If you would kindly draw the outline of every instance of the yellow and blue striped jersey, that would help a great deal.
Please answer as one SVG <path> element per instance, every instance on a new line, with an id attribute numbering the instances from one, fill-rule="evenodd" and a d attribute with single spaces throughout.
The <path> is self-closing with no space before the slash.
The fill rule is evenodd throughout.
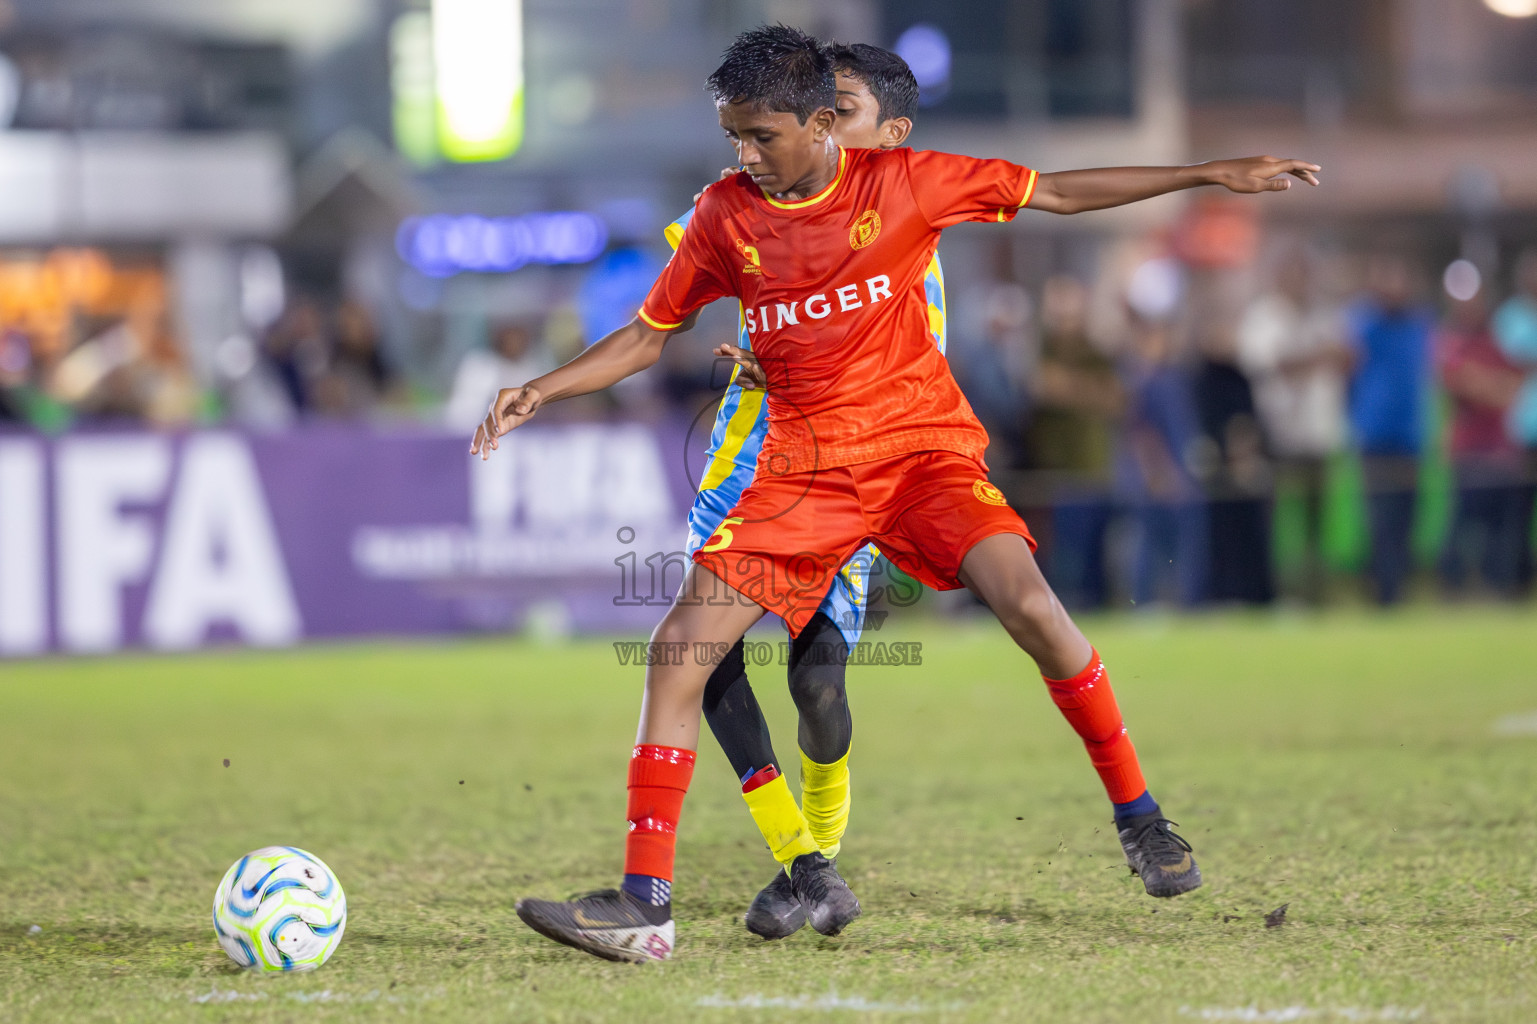
<path id="1" fill-rule="evenodd" d="M 705 469 L 698 487 L 702 496 L 710 491 L 718 504 L 730 509 L 753 478 L 760 449 L 768 428 L 767 407 L 762 390 L 745 390 L 736 383 L 738 371 L 734 371 L 717 411 L 706 455 Z M 930 262 L 924 282 L 930 331 L 941 352 L 946 352 L 947 328 L 943 270 L 937 252 Z M 673 250 L 678 247 L 693 213 L 691 209 L 665 228 L 665 236 Z M 739 305 L 738 347 L 751 350 L 750 337 Z"/>

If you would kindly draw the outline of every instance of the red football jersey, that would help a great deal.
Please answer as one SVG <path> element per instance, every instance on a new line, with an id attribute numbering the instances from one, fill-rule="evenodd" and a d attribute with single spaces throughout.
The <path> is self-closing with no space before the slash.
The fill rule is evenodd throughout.
<path id="1" fill-rule="evenodd" d="M 838 174 L 825 190 L 804 200 L 782 203 L 764 194 L 745 173 L 712 185 L 702 195 L 675 254 L 653 287 L 638 315 L 658 331 L 674 328 L 696 309 L 721 296 L 740 299 L 752 347 L 768 378 L 769 427 L 758 464 L 775 475 L 855 464 L 917 451 L 946 450 L 981 459 L 988 440 L 929 332 L 923 280 L 943 228 L 963 221 L 1010 221 L 1032 196 L 1037 172 L 1010 162 L 904 149 L 840 149 Z"/>

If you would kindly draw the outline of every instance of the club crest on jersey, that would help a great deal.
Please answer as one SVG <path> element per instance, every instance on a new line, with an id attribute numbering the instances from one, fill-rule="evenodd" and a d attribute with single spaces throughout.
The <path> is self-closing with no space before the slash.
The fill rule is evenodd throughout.
<path id="1" fill-rule="evenodd" d="M 746 260 L 741 272 L 745 274 L 763 274 L 759 254 L 755 246 L 749 245 L 739 238 L 736 241 L 736 247 Z"/>
<path id="2" fill-rule="evenodd" d="M 881 228 L 881 218 L 874 208 L 867 210 L 859 217 L 851 228 L 849 239 L 852 250 L 859 250 L 871 244 L 879 235 Z"/>
<path id="3" fill-rule="evenodd" d="M 1003 506 L 1007 504 L 1006 498 L 996 486 L 985 480 L 980 479 L 974 482 L 973 489 L 974 496 L 979 500 L 990 505 Z"/>

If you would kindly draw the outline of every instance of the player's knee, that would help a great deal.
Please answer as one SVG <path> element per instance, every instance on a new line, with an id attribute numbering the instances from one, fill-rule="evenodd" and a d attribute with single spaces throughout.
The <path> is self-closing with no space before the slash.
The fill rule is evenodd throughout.
<path id="1" fill-rule="evenodd" d="M 846 694 L 843 673 L 839 671 L 830 672 L 825 670 L 817 671 L 815 667 L 803 664 L 791 669 L 788 677 L 789 691 L 799 713 L 806 717 L 816 719 L 841 709 L 846 704 Z"/>
<path id="2" fill-rule="evenodd" d="M 673 650 L 687 650 L 702 639 L 701 633 L 677 605 L 663 617 L 654 630 L 651 639 L 654 656 L 666 656 Z"/>
<path id="3" fill-rule="evenodd" d="M 1000 609 L 1000 617 L 1005 627 L 1015 639 L 1023 643 L 1028 638 L 1036 638 L 1050 635 L 1063 612 L 1060 602 L 1047 586 L 1025 588 L 1023 592 L 1014 595 L 1004 608 Z"/>

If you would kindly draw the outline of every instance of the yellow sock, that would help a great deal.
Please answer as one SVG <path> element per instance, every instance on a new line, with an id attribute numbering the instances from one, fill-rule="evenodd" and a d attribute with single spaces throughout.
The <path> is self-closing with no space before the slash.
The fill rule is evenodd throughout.
<path id="1" fill-rule="evenodd" d="M 787 870 L 796 857 L 816 852 L 818 847 L 788 785 L 784 776 L 778 776 L 770 782 L 742 795 L 754 820 L 776 859 Z"/>
<path id="2" fill-rule="evenodd" d="M 812 761 L 802 751 L 802 799 L 805 817 L 812 837 L 823 854 L 829 859 L 836 858 L 841 848 L 841 840 L 847 827 L 851 804 L 848 758 L 848 753 L 832 764 L 823 765 Z"/>

